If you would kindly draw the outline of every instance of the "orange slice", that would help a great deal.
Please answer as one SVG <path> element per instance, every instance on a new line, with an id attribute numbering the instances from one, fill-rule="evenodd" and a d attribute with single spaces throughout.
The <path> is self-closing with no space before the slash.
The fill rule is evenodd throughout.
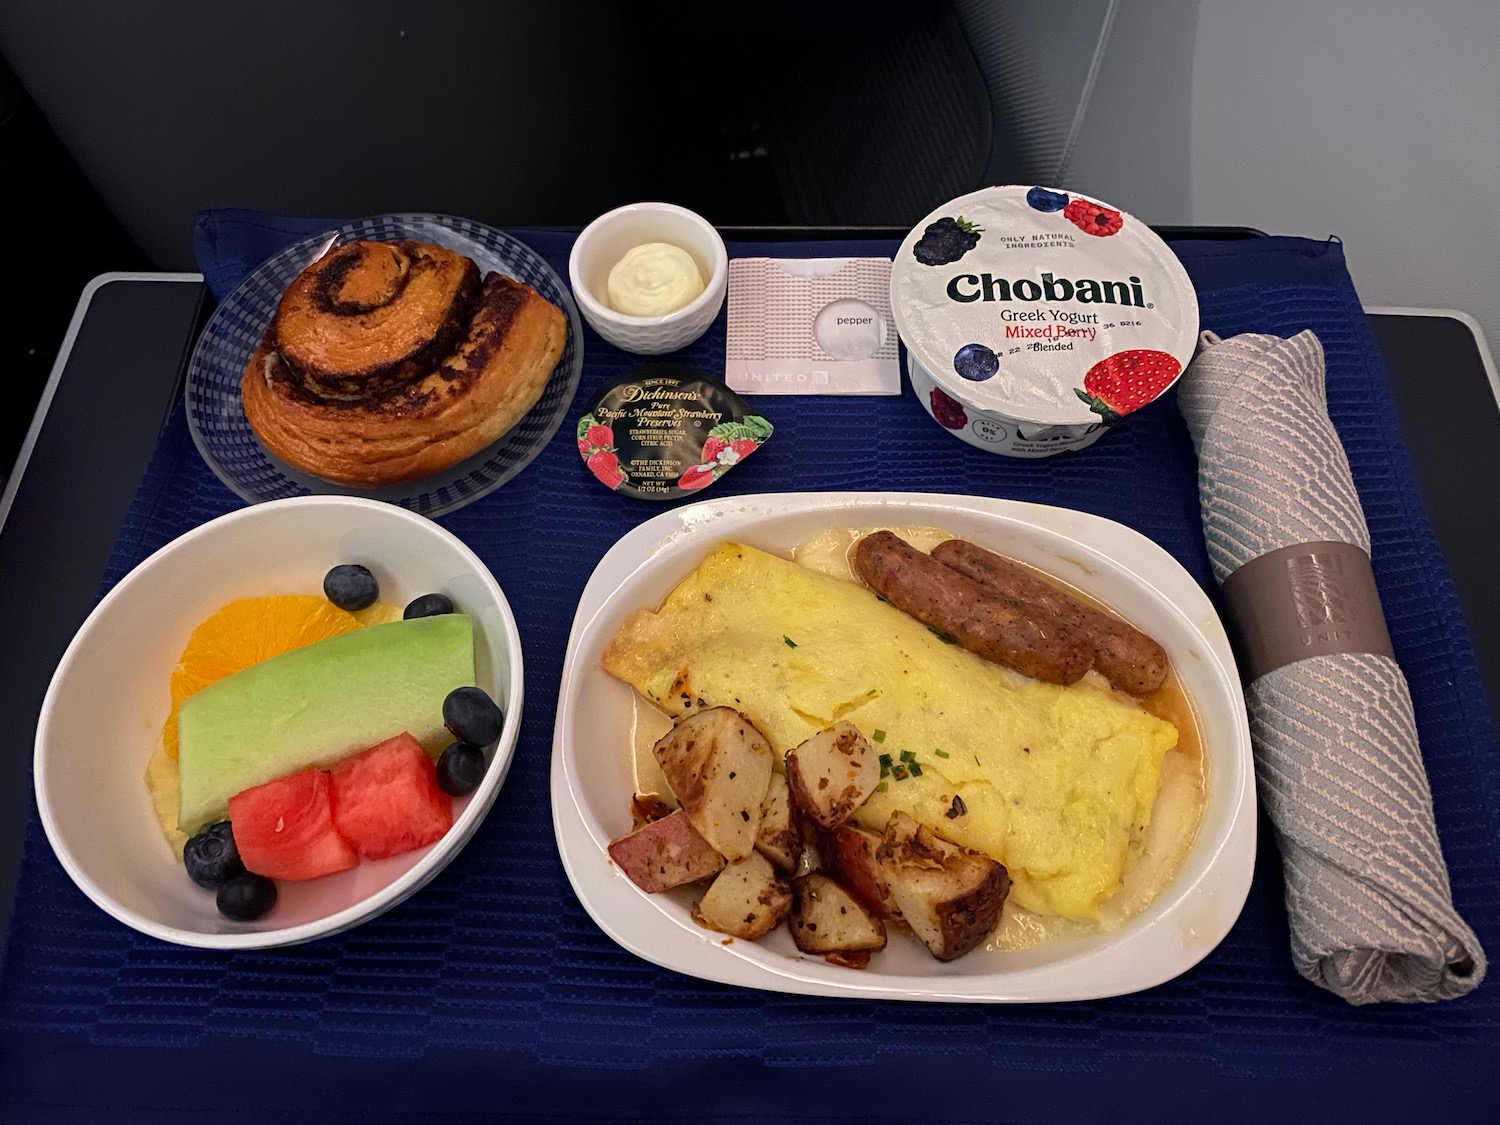
<path id="1" fill-rule="evenodd" d="M 184 699 L 220 679 L 274 656 L 361 628 L 361 621 L 355 615 L 335 607 L 320 595 L 276 595 L 238 599 L 220 608 L 195 628 L 170 678 L 171 712 L 162 735 L 168 756 L 175 761 L 178 750 L 177 710 Z"/>

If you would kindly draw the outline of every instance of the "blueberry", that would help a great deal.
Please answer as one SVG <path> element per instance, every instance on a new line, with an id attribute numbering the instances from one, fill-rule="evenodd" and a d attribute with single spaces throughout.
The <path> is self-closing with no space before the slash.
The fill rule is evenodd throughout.
<path id="1" fill-rule="evenodd" d="M 480 784 L 486 769 L 485 753 L 480 747 L 461 741 L 453 743 L 442 752 L 437 763 L 436 772 L 438 785 L 446 793 L 456 798 L 471 794 Z"/>
<path id="2" fill-rule="evenodd" d="M 1069 202 L 1068 194 L 1053 191 L 1036 185 L 1029 190 L 1026 197 L 1028 204 L 1034 209 L 1044 212 L 1054 212 L 1062 210 Z"/>
<path id="3" fill-rule="evenodd" d="M 373 574 L 366 567 L 355 564 L 343 564 L 333 568 L 324 576 L 323 585 L 324 594 L 332 604 L 347 611 L 357 611 L 366 608 L 375 602 L 379 595 L 379 586 Z"/>
<path id="4" fill-rule="evenodd" d="M 275 882 L 267 877 L 244 871 L 227 882 L 218 890 L 216 901 L 219 912 L 226 917 L 238 921 L 252 921 L 266 914 L 277 902 L 277 891 Z"/>
<path id="5" fill-rule="evenodd" d="M 487 693 L 477 687 L 459 687 L 450 692 L 444 701 L 442 710 L 444 725 L 459 740 L 475 746 L 486 746 L 498 739 L 503 725 L 503 713 Z"/>
<path id="6" fill-rule="evenodd" d="M 954 369 L 964 379 L 977 382 L 987 380 L 996 374 L 999 368 L 999 361 L 993 350 L 982 344 L 973 343 L 964 345 L 954 356 Z"/>
<path id="7" fill-rule="evenodd" d="M 224 819 L 204 827 L 185 844 L 183 857 L 188 876 L 199 886 L 212 890 L 218 889 L 231 879 L 245 871 L 232 832 L 230 822 Z"/>
<path id="8" fill-rule="evenodd" d="M 404 608 L 403 619 L 412 619 L 454 613 L 453 603 L 446 595 L 439 593 L 430 593 L 417 597 Z"/>

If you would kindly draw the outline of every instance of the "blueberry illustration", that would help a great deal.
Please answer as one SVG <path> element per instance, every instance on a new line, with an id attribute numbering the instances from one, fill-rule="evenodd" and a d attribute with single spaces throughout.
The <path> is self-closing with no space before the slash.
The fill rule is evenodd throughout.
<path id="1" fill-rule="evenodd" d="M 1054 212 L 1062 210 L 1069 202 L 1068 194 L 1053 191 L 1036 185 L 1029 190 L 1026 197 L 1029 205 L 1034 209 L 1044 212 Z"/>
<path id="2" fill-rule="evenodd" d="M 996 374 L 999 368 L 999 361 L 995 353 L 985 345 L 971 342 L 959 349 L 954 358 L 954 369 L 964 379 L 977 382 L 987 380 Z"/>
<path id="3" fill-rule="evenodd" d="M 955 218 L 943 217 L 928 225 L 924 230 L 923 237 L 914 245 L 913 254 L 918 262 L 931 266 L 950 264 L 957 261 L 978 244 L 983 229 L 959 216 Z"/>

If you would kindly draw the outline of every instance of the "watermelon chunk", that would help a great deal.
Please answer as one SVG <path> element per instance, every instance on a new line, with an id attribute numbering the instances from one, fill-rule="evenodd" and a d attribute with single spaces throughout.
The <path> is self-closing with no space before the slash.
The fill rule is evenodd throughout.
<path id="1" fill-rule="evenodd" d="M 331 775 L 333 822 L 338 831 L 364 859 L 381 859 L 434 843 L 452 827 L 452 799 L 438 787 L 434 763 L 412 735 L 404 733 L 379 744 L 334 768 Z"/>
<path id="2" fill-rule="evenodd" d="M 348 869 L 358 864 L 358 853 L 336 832 L 331 805 L 332 788 L 328 773 L 311 767 L 246 790 L 228 799 L 233 836 L 248 871 L 281 880 L 306 880 Z"/>

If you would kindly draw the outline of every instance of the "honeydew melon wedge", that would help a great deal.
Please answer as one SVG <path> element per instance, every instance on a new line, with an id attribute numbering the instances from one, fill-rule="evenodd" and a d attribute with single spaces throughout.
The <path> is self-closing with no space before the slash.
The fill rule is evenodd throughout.
<path id="1" fill-rule="evenodd" d="M 187 834 L 226 814 L 230 796 L 310 766 L 324 767 L 406 731 L 434 754 L 453 739 L 443 729 L 442 704 L 450 690 L 475 683 L 472 623 L 464 614 L 446 614 L 367 627 L 282 654 L 228 676 L 182 701 L 179 713 L 179 827 Z"/>

